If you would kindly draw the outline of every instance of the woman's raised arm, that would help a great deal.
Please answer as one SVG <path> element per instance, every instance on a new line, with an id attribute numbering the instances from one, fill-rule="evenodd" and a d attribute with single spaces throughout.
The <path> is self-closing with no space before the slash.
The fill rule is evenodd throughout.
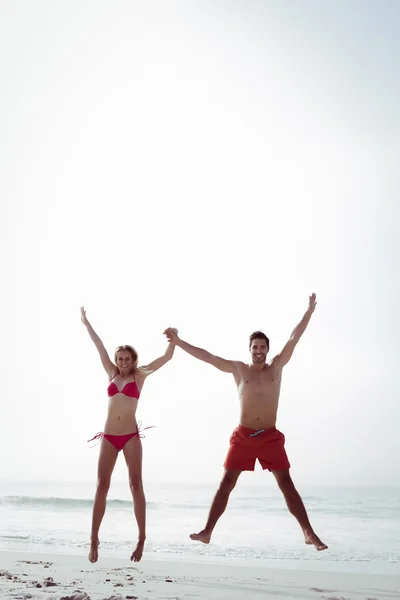
<path id="1" fill-rule="evenodd" d="M 115 364 L 111 361 L 102 341 L 93 328 L 88 320 L 86 316 L 86 311 L 82 305 L 81 310 L 81 319 L 87 330 L 89 335 L 96 347 L 99 353 L 101 360 L 102 364 L 110 379 L 115 375 L 118 369 Z"/>

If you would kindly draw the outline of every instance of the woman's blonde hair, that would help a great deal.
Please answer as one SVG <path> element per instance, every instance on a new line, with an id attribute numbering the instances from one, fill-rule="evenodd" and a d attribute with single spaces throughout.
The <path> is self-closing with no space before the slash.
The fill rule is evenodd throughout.
<path id="1" fill-rule="evenodd" d="M 123 351 L 128 351 L 131 355 L 133 361 L 132 372 L 134 374 L 139 373 L 147 375 L 148 371 L 142 367 L 138 367 L 138 354 L 136 350 L 132 346 L 128 345 L 121 345 L 116 348 L 114 356 L 115 363 L 117 366 L 117 356 L 118 352 Z"/>

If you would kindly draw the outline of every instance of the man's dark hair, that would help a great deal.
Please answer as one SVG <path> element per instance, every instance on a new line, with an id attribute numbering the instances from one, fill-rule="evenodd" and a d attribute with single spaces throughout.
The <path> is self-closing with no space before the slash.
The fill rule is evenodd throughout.
<path id="1" fill-rule="evenodd" d="M 270 345 L 269 338 L 261 331 L 255 331 L 250 335 L 249 342 L 249 348 L 251 348 L 252 342 L 256 339 L 261 339 L 265 340 L 267 347 L 268 352 L 269 350 Z"/>

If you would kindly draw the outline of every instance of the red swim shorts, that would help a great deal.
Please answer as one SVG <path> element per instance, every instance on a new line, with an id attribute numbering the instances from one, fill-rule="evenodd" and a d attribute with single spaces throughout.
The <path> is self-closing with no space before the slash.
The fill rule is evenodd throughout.
<path id="1" fill-rule="evenodd" d="M 267 469 L 271 471 L 285 470 L 290 468 L 290 464 L 284 447 L 285 441 L 285 436 L 274 427 L 263 430 L 263 429 L 258 430 L 249 428 L 239 425 L 233 432 L 230 438 L 230 446 L 225 460 L 224 467 L 231 470 L 250 471 L 254 471 L 256 458 L 260 462 L 262 469 Z"/>

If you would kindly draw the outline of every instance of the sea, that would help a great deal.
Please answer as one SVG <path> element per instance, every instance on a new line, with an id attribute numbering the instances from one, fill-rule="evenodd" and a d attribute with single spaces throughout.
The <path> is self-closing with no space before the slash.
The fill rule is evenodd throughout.
<path id="1" fill-rule="evenodd" d="M 147 552 L 172 558 L 180 557 L 191 560 L 207 559 L 267 561 L 278 566 L 282 561 L 307 563 L 312 568 L 318 563 L 364 564 L 364 571 L 379 566 L 391 565 L 391 572 L 400 573 L 400 489 L 337 488 L 312 487 L 301 493 L 315 531 L 330 548 L 323 553 L 304 544 L 300 528 L 288 511 L 281 493 L 276 489 L 244 485 L 239 483 L 232 494 L 227 510 L 217 525 L 210 546 L 189 540 L 189 534 L 201 530 L 204 526 L 210 505 L 216 490 L 215 485 L 188 483 L 146 483 L 145 488 L 147 503 Z M 87 554 L 95 483 L 34 481 L 30 482 L 0 481 L 0 549 L 52 553 Z M 127 482 L 113 482 L 108 497 L 106 514 L 100 531 L 100 552 L 106 556 L 128 556 L 132 550 L 137 534 L 130 491 Z"/>

